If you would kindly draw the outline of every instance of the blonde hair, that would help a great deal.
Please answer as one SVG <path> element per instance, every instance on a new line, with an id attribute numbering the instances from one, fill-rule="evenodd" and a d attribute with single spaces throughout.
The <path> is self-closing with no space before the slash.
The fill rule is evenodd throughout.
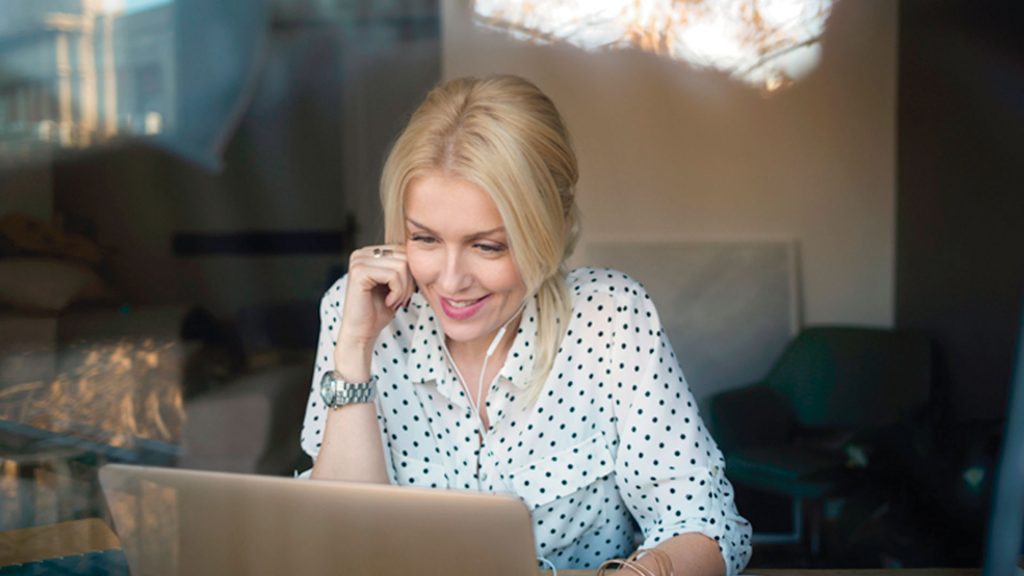
<path id="1" fill-rule="evenodd" d="M 380 187 L 385 223 L 385 242 L 405 243 L 404 197 L 411 180 L 434 170 L 474 183 L 488 193 L 498 209 L 508 233 L 511 252 L 527 290 L 527 298 L 536 295 L 538 308 L 534 368 L 530 378 L 530 400 L 537 398 L 552 367 L 570 312 L 565 263 L 577 243 L 579 220 L 574 195 L 579 170 L 568 132 L 553 102 L 532 83 L 517 76 L 503 75 L 480 78 L 459 78 L 437 86 L 427 96 L 393 146 L 383 169 Z"/>

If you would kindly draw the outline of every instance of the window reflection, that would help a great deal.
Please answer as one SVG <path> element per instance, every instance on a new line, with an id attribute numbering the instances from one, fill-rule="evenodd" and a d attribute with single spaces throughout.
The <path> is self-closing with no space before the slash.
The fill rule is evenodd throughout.
<path id="1" fill-rule="evenodd" d="M 156 441 L 171 444 L 179 441 L 184 417 L 179 368 L 182 351 L 175 341 L 161 341 L 148 337 L 140 339 L 123 338 L 103 344 L 89 342 L 71 347 L 61 360 L 65 365 L 53 379 L 28 381 L 0 390 L 0 419 L 48 432 L 74 434 L 82 439 L 115 448 L 133 447 L 136 442 Z M 97 323 L 108 319 L 96 318 Z"/>
<path id="2" fill-rule="evenodd" d="M 310 467 L 297 442 L 305 408 L 323 289 L 339 276 L 344 252 L 377 236 L 374 182 L 400 119 L 441 75 L 438 2 L 427 0 L 0 0 L 0 534 L 93 518 L 110 520 L 97 484 L 96 469 L 108 461 L 290 476 Z"/>
<path id="3" fill-rule="evenodd" d="M 3 3 L 0 13 L 0 157 L 15 161 L 31 156 L 34 151 L 53 147 L 82 148 L 111 139 L 119 134 L 159 134 L 174 125 L 174 4 L 172 0 L 16 0 Z"/>
<path id="4" fill-rule="evenodd" d="M 687 62 L 698 67 L 720 70 L 770 93 L 791 84 L 814 68 L 819 58 L 819 42 L 834 0 L 475 0 L 474 8 L 478 23 L 484 26 L 506 31 L 521 40 L 537 43 L 565 42 L 589 50 L 635 48 Z"/>

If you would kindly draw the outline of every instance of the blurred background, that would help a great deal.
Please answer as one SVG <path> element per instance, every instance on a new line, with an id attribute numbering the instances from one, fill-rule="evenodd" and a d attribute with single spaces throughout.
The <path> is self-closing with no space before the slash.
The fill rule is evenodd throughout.
<path id="1" fill-rule="evenodd" d="M 383 237 L 376 182 L 388 147 L 430 86 L 458 76 L 511 73 L 527 77 L 551 96 L 567 121 L 580 159 L 583 235 L 572 265 L 611 265 L 637 276 L 653 294 L 693 392 L 728 458 L 739 506 L 756 527 L 753 566 L 901 567 L 979 565 L 994 468 L 1002 436 L 1024 280 L 1024 54 L 1024 12 L 1016 3 L 955 0 L 603 0 L 0 0 L 0 532 L 107 515 L 94 473 L 106 461 L 290 476 L 311 466 L 297 442 L 311 378 L 321 293 L 344 272 L 348 251 Z"/>

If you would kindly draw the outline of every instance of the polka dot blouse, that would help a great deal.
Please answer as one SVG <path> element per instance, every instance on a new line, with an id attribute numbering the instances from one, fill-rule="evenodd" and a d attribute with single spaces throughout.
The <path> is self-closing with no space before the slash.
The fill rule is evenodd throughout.
<path id="1" fill-rule="evenodd" d="M 592 569 L 606 559 L 631 554 L 638 528 L 645 548 L 685 532 L 700 532 L 717 541 L 730 576 L 741 572 L 751 554 L 751 527 L 735 508 L 732 488 L 724 474 L 724 459 L 700 418 L 696 405 L 651 300 L 639 283 L 617 271 L 584 268 L 573 271 L 567 279 L 572 299 L 572 315 L 552 369 L 536 402 L 528 402 L 527 384 L 533 366 L 537 306 L 528 301 L 515 340 L 485 402 L 490 427 L 483 432 L 446 356 L 441 328 L 430 306 L 419 293 L 380 334 L 373 355 L 372 369 L 378 378 L 377 407 L 388 473 L 393 484 L 515 494 L 530 508 L 538 553 L 560 568 Z M 345 287 L 344 277 L 331 287 L 321 302 L 321 331 L 312 389 L 302 433 L 302 447 L 314 458 L 318 455 L 326 413 L 316 386 L 325 370 L 331 370 Z"/>

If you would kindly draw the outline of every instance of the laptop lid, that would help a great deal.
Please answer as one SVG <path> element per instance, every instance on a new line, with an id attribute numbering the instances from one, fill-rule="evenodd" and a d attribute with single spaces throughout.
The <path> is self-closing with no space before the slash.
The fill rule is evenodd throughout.
<path id="1" fill-rule="evenodd" d="M 421 574 L 485 574 L 497 576 L 535 576 L 538 572 L 530 516 L 524 504 L 512 496 L 426 489 L 110 464 L 100 468 L 100 481 L 132 574 L 148 576 L 249 574 L 254 575 L 302 574 L 306 576 L 349 574 L 398 575 Z"/>

